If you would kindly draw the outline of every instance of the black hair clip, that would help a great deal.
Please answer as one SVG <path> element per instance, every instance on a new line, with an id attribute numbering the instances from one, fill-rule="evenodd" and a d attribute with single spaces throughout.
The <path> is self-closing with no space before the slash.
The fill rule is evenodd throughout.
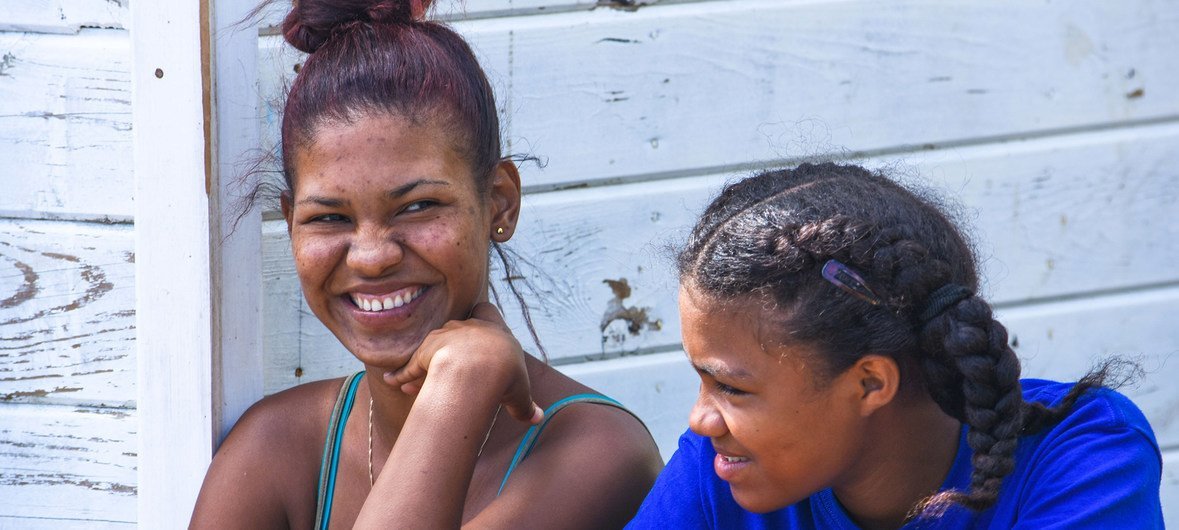
<path id="1" fill-rule="evenodd" d="M 829 282 L 843 290 L 872 305 L 879 305 L 881 302 L 879 298 L 867 285 L 863 278 L 853 270 L 837 260 L 832 259 L 826 262 L 822 269 L 822 276 Z"/>

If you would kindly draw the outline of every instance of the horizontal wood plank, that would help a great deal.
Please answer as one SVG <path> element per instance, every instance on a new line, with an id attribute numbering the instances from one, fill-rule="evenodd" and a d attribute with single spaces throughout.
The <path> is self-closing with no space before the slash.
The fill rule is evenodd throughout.
<path id="1" fill-rule="evenodd" d="M 1023 376 L 1061 380 L 1077 380 L 1104 359 L 1116 356 L 1137 362 L 1144 371 L 1143 376 L 1118 389 L 1133 399 L 1147 416 L 1162 447 L 1179 448 L 1179 391 L 1173 383 L 1179 376 L 1179 326 L 1179 287 L 1171 287 L 1005 309 L 997 311 L 997 319 L 1008 327 L 1009 337 L 1024 364 Z"/>
<path id="2" fill-rule="evenodd" d="M 587 10 L 602 5 L 608 7 L 613 4 L 620 8 L 627 8 L 621 4 L 653 4 L 660 0 L 623 0 L 619 1 L 605 0 L 601 2 L 594 0 L 459 0 L 455 1 L 433 1 L 429 17 L 434 20 L 457 21 L 479 18 L 484 18 L 542 14 L 575 10 Z M 277 0 L 268 4 L 258 15 L 256 22 L 263 34 L 272 34 L 278 31 L 284 18 L 291 9 L 291 1 Z"/>
<path id="3" fill-rule="evenodd" d="M 131 522 L 101 521 L 91 519 L 87 520 L 67 519 L 56 517 L 18 517 L 0 516 L 0 530 L 103 530 L 107 529 L 126 530 L 137 528 L 136 524 Z"/>
<path id="4" fill-rule="evenodd" d="M 132 217 L 133 201 L 130 90 L 130 55 L 127 31 L 86 30 L 77 35 L 45 35 L 0 33 L 0 157 L 3 161 L 5 192 L 0 194 L 0 217 L 128 220 Z"/>
<path id="5" fill-rule="evenodd" d="M 1172 450 L 1163 452 L 1163 468 L 1162 485 L 1160 489 L 1160 494 L 1164 518 L 1167 527 L 1174 527 L 1179 524 L 1179 451 Z"/>
<path id="6" fill-rule="evenodd" d="M 794 2 L 740 0 L 655 6 L 632 12 L 605 10 L 465 22 L 456 25 L 477 50 L 498 94 L 508 151 L 539 155 L 549 162 L 543 170 L 525 167 L 525 185 L 538 189 L 744 168 L 753 163 L 844 152 L 889 152 L 970 143 L 1179 116 L 1179 73 L 1179 38 L 1179 4 L 1162 0 L 1140 0 L 1133 9 L 1100 1 L 1067 2 L 971 1 L 947 5 L 916 0 L 893 2 Z M 278 36 L 261 41 L 263 115 L 267 146 L 275 145 L 282 87 L 302 57 L 296 53 L 275 51 L 284 46 Z"/>
<path id="7" fill-rule="evenodd" d="M 129 17 L 128 0 L 5 0 L 4 15 L 0 20 L 0 31 L 40 33 L 76 33 L 82 28 L 126 28 Z"/>
<path id="8" fill-rule="evenodd" d="M 1177 282 L 1179 274 L 1171 264 L 1179 259 L 1179 247 L 1153 243 L 1179 239 L 1179 225 L 1159 221 L 1173 217 L 1179 191 L 1179 124 L 1130 129 L 922 153 L 903 160 L 875 159 L 866 162 L 923 184 L 933 185 L 963 202 L 966 223 L 974 225 L 986 280 L 984 295 L 1001 305 Z M 676 300 L 677 283 L 667 247 L 680 241 L 704 204 L 731 175 L 717 175 L 656 182 L 527 195 L 520 226 L 512 244 L 523 258 L 518 271 L 535 289 L 526 293 L 534 323 L 551 358 L 566 363 L 676 347 L 680 339 Z M 303 305 L 282 221 L 268 224 L 264 255 L 267 393 L 304 381 L 337 376 L 358 365 Z M 505 315 L 528 348 L 527 331 L 503 282 L 497 288 L 505 302 Z"/>
<path id="9" fill-rule="evenodd" d="M 682 351 L 672 352 L 615 359 L 564 366 L 558 368 L 564 373 L 600 392 L 617 399 L 643 420 L 660 449 L 663 458 L 666 462 L 676 450 L 678 437 L 687 429 L 689 413 L 696 397 L 701 382 Z"/>
<path id="10" fill-rule="evenodd" d="M 80 528 L 117 527 L 136 521 L 136 438 L 137 424 L 134 411 L 96 408 L 76 408 L 53 406 L 0 404 L 0 510 L 0 528 Z"/>
<path id="11" fill-rule="evenodd" d="M 67 222 L 0 220 L 0 406 L 5 402 L 103 405 L 121 407 L 135 406 L 135 350 L 134 249 L 133 230 L 130 226 Z"/>

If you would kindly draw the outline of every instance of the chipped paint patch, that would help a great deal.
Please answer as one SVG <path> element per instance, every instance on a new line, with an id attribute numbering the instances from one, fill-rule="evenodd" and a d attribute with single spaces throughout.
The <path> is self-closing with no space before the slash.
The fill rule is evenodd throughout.
<path id="1" fill-rule="evenodd" d="M 607 284 L 613 292 L 614 296 L 608 303 L 600 324 L 603 346 L 610 343 L 619 344 L 625 342 L 628 337 L 638 337 L 643 329 L 658 331 L 662 328 L 662 320 L 652 320 L 649 315 L 650 308 L 646 307 L 628 306 L 623 302 L 632 295 L 632 289 L 625 277 L 617 280 L 607 279 L 602 282 Z M 622 322 L 624 326 L 614 326 L 614 322 Z"/>

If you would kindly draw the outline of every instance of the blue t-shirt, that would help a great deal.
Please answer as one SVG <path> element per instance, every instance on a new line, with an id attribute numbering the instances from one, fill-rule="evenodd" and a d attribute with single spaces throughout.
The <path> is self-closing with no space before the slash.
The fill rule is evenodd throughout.
<path id="1" fill-rule="evenodd" d="M 1106 388 L 1085 395 L 1064 420 L 1040 433 L 1020 438 L 1016 453 L 1016 469 L 1003 482 L 997 504 L 978 515 L 956 505 L 939 519 L 919 519 L 906 524 L 905 529 L 936 528 L 1034 529 L 1123 528 L 1146 529 L 1163 528 L 1160 500 L 1161 456 L 1152 429 L 1140 411 L 1127 397 Z M 680 439 L 678 448 L 627 529 L 761 528 L 859 530 L 829 488 L 797 503 L 773 512 L 758 514 L 744 510 L 735 502 L 728 484 L 718 478 L 713 469 L 715 454 L 710 440 L 688 431 Z M 972 455 L 963 430 L 957 454 L 941 489 L 968 490 Z M 1025 400 L 1053 404 L 1065 395 L 1072 385 L 1039 380 L 1022 381 Z"/>

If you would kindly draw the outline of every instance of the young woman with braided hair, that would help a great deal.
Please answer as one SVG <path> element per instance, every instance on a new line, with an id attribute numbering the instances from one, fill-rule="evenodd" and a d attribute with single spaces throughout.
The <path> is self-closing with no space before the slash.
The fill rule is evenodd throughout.
<path id="1" fill-rule="evenodd" d="M 304 297 L 313 313 L 366 368 L 350 377 L 304 384 L 263 399 L 243 415 L 214 456 L 192 518 L 192 528 L 536 528 L 619 528 L 633 515 L 663 463 L 645 427 L 614 401 L 570 379 L 524 351 L 489 300 L 489 255 L 515 233 L 522 188 L 516 166 L 501 153 L 496 107 L 490 85 L 466 41 L 444 25 L 423 20 L 428 0 L 298 0 L 282 26 L 287 42 L 309 54 L 288 93 L 282 124 L 283 185 L 281 204 Z"/>
<path id="2" fill-rule="evenodd" d="M 678 259 L 684 348 L 702 383 L 686 434 L 630 528 L 784 528 L 813 529 L 978 528 L 1161 528 L 1159 451 L 1152 430 L 1139 410 L 1125 397 L 1102 387 L 1103 369 L 1072 385 L 1020 378 L 1020 365 L 989 305 L 977 293 L 979 282 L 974 258 L 966 239 L 936 205 L 888 179 L 858 167 L 826 164 L 763 173 L 725 188 L 706 210 Z"/>

